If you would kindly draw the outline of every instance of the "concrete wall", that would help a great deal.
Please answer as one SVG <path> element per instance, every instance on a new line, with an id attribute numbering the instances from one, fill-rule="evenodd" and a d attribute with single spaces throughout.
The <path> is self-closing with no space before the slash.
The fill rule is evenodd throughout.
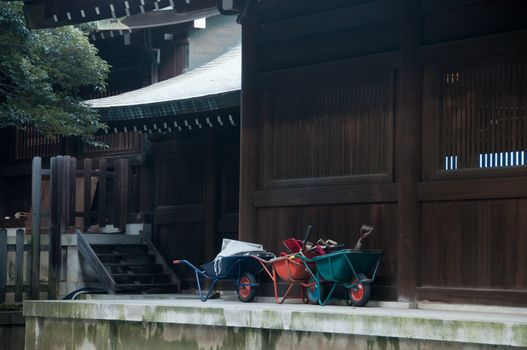
<path id="1" fill-rule="evenodd" d="M 189 298 L 166 300 L 117 300 L 51 301 L 28 301 L 24 303 L 24 315 L 26 319 L 26 349 L 127 349 L 239 349 L 351 349 L 507 349 L 527 347 L 527 314 L 509 314 L 505 313 L 444 311 L 373 307 L 357 308 L 333 305 L 322 307 L 317 305 L 264 303 L 260 302 L 249 304 L 223 300 L 211 300 L 205 303 Z"/>
<path id="2" fill-rule="evenodd" d="M 283 350 L 288 349 L 319 350 L 323 349 L 342 350 L 354 349 L 383 350 L 430 350 L 451 349 L 455 350 L 496 349 L 514 349 L 506 346 L 496 346 L 393 338 L 349 335 L 330 333 L 304 332 L 281 330 L 218 327 L 142 322 L 109 321 L 105 320 L 80 320 L 46 319 L 30 317 L 27 319 L 26 350 L 83 349 L 140 350 L 146 349 L 167 350 L 233 350 L 237 349 L 266 350 Z"/>

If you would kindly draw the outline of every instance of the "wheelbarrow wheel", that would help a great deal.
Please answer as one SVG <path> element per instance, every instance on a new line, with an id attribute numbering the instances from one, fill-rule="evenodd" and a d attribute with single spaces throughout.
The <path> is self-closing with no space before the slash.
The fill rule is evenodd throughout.
<path id="1" fill-rule="evenodd" d="M 256 288 L 255 286 L 256 282 L 256 278 L 252 273 L 246 272 L 241 277 L 239 281 L 238 288 L 238 297 L 240 301 L 245 302 L 252 302 L 256 295 Z"/>
<path id="2" fill-rule="evenodd" d="M 325 297 L 325 287 L 322 283 L 318 282 L 318 283 L 311 279 L 309 283 L 313 285 L 307 286 L 305 292 L 307 300 L 312 304 L 319 304 L 319 300 L 323 300 Z"/>
<path id="3" fill-rule="evenodd" d="M 367 283 L 359 282 L 356 278 L 353 282 L 354 288 L 353 286 L 347 289 L 348 296 L 349 300 L 349 304 L 353 305 L 358 307 L 365 306 L 369 300 L 371 291 L 371 286 Z M 358 274 L 358 277 L 362 280 L 367 278 L 362 274 Z"/>

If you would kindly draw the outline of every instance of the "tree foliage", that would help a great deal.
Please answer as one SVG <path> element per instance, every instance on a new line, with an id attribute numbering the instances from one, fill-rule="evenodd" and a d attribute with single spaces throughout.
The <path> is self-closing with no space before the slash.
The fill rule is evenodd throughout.
<path id="1" fill-rule="evenodd" d="M 22 128 L 31 126 L 45 135 L 79 136 L 84 139 L 92 139 L 94 132 L 105 126 L 98 120 L 98 112 L 83 104 L 80 95 L 81 89 L 93 89 L 100 92 L 105 89 L 109 68 L 108 64 L 98 56 L 97 49 L 89 43 L 86 33 L 75 27 L 68 27 L 40 30 L 29 30 L 26 26 L 23 15 L 21 3 L 7 2 L 0 2 L 0 128 L 11 126 Z"/>

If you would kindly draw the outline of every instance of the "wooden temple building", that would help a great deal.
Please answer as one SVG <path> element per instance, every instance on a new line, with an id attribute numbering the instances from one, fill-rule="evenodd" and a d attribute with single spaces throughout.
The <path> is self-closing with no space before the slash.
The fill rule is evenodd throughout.
<path id="1" fill-rule="evenodd" d="M 129 155 L 136 160 L 132 174 L 139 174 L 131 192 L 130 212 L 140 212 L 152 225 L 154 243 L 167 259 L 177 256 L 204 262 L 213 256 L 222 237 L 262 243 L 269 250 L 279 251 L 283 238 L 301 234 L 310 223 L 315 236 L 353 245 L 362 223 L 376 226 L 367 247 L 383 249 L 385 253 L 373 291 L 375 299 L 408 301 L 423 300 L 527 307 L 527 22 L 525 1 L 517 0 L 299 0 L 75 1 L 25 0 L 28 21 L 35 29 L 140 13 L 168 6 L 181 15 L 191 16 L 193 12 L 219 9 L 220 13 L 236 15 L 242 31 L 241 49 L 234 47 L 211 63 L 170 79 L 146 72 L 145 79 L 158 84 L 124 87 L 125 93 L 90 101 L 110 126 L 108 135 L 99 136 L 112 147 L 102 152 L 82 148 L 81 157 L 92 152 L 101 157 Z M 0 179 L 5 194 L 23 186 L 20 175 L 26 164 L 1 156 Z M 28 157 L 67 153 L 74 145 L 47 140 L 48 146 L 27 152 Z M 228 85 L 232 74 L 224 70 L 241 52 L 241 86 Z M 16 204 L 3 194 L 0 209 L 5 215 L 22 209 L 23 195 Z M 21 143 L 18 131 L 2 138 L 2 154 Z M 173 61 L 171 71 L 184 72 L 183 68 Z"/>

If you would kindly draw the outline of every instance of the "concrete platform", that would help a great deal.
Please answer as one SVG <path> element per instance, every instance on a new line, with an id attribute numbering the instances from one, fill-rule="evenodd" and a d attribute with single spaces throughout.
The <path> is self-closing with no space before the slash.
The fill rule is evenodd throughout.
<path id="1" fill-rule="evenodd" d="M 178 349 L 286 349 L 292 348 L 313 349 L 476 349 L 527 347 L 527 314 L 518 313 L 430 310 L 387 307 L 374 307 L 358 308 L 332 305 L 323 307 L 315 305 L 291 304 L 278 305 L 265 302 L 249 303 L 221 300 L 210 300 L 204 303 L 198 300 L 186 299 L 151 299 L 147 300 L 129 299 L 61 301 L 29 301 L 24 303 L 24 315 L 26 319 L 26 350 L 39 349 L 142 349 L 146 346 L 155 349 L 173 348 L 176 344 Z"/>

